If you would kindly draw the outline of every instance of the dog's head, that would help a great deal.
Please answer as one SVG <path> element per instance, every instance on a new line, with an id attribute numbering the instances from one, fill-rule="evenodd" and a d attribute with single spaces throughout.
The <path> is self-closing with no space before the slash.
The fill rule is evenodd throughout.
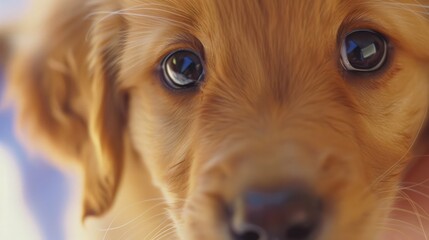
<path id="1" fill-rule="evenodd" d="M 426 118 L 429 93 L 429 36 L 428 1 L 419 2 L 403 0 L 381 1 L 266 1 L 136 0 L 111 1 L 71 1 L 53 6 L 49 20 L 53 28 L 39 27 L 45 31 L 32 41 L 31 48 L 16 52 L 11 72 L 11 93 L 15 94 L 21 119 L 35 139 L 53 151 L 81 162 L 86 172 L 86 214 L 100 215 L 111 205 L 120 179 L 124 158 L 140 159 L 146 165 L 156 186 L 160 188 L 169 203 L 178 234 L 184 239 L 372 239 L 383 222 L 414 144 Z"/>

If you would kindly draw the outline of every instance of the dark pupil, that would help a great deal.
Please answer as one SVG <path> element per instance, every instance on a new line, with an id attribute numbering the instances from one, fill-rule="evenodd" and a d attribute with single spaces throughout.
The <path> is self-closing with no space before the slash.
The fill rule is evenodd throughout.
<path id="1" fill-rule="evenodd" d="M 346 38 L 346 49 L 347 57 L 349 62 L 354 68 L 359 69 L 371 69 L 377 67 L 383 59 L 385 52 L 384 45 L 385 43 L 382 37 L 377 34 L 373 32 L 365 31 L 359 31 L 349 34 Z"/>
<path id="2" fill-rule="evenodd" d="M 192 84 L 198 81 L 202 74 L 203 68 L 198 56 L 191 52 L 187 51 L 181 51 L 173 54 L 167 61 L 167 71 L 171 80 L 172 80 L 174 84 L 181 85 L 181 86 L 186 85 Z"/>

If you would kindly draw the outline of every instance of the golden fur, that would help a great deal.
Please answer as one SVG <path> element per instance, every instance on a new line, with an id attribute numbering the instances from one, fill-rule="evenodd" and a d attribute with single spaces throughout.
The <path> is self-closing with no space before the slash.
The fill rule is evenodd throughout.
<path id="1" fill-rule="evenodd" d="M 173 226 L 165 237 L 190 240 L 228 239 L 220 205 L 222 201 L 232 201 L 250 186 L 276 186 L 297 180 L 311 186 L 329 205 L 331 215 L 318 239 L 331 240 L 376 239 L 379 224 L 384 222 L 404 169 L 414 153 L 412 148 L 425 121 L 429 97 L 429 1 L 397 0 L 262 1 L 222 0 L 81 0 L 55 1 L 39 1 L 41 12 L 30 18 L 18 36 L 9 68 L 9 95 L 16 105 L 20 124 L 33 141 L 62 165 L 65 160 L 79 163 L 85 173 L 84 216 L 100 216 L 115 204 L 131 205 L 135 201 L 157 197 L 164 198 Z M 372 28 L 387 36 L 394 47 L 385 70 L 357 77 L 344 71 L 340 64 L 339 39 L 352 29 Z M 200 52 L 205 59 L 207 74 L 204 84 L 198 91 L 180 93 L 168 91 L 160 82 L 157 70 L 159 62 L 168 52 L 181 48 L 190 48 Z M 149 217 L 141 225 L 169 224 L 170 220 Z M 132 229 L 142 240 L 148 232 Z M 164 211 L 160 208 L 152 216 L 159 215 Z"/>

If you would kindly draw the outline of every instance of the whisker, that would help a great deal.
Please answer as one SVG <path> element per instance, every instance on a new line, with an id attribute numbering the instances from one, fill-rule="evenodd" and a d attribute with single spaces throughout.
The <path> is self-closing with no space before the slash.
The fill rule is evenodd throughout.
<path id="1" fill-rule="evenodd" d="M 133 6 L 131 7 L 119 10 L 113 11 L 101 11 L 93 12 L 87 15 L 84 19 L 88 19 L 94 17 L 98 15 L 106 15 L 99 19 L 91 26 L 86 35 L 85 40 L 88 41 L 89 37 L 92 33 L 94 30 L 95 26 L 99 25 L 99 24 L 113 16 L 121 12 L 125 12 L 138 6 Z"/>
<path id="2" fill-rule="evenodd" d="M 158 232 L 161 231 L 160 228 L 162 229 L 161 227 L 168 219 L 165 220 L 160 223 L 160 224 L 147 234 L 145 238 L 142 240 L 144 240 L 148 239 L 151 235 L 155 235 L 153 234 L 158 231 Z"/>
<path id="3" fill-rule="evenodd" d="M 117 230 L 126 227 L 132 223 L 138 221 L 136 220 L 140 219 L 146 214 L 163 204 L 167 204 L 167 203 L 164 198 L 152 198 L 154 199 L 149 199 L 141 201 L 138 202 L 126 207 L 122 210 L 120 211 L 114 216 L 106 229 L 98 229 L 101 231 L 105 231 L 105 233 L 103 239 L 104 240 L 106 239 L 109 232 L 110 231 Z M 159 202 L 155 204 L 145 211 L 127 222 L 122 224 L 118 226 L 112 227 L 112 226 L 114 222 L 121 213 L 124 212 L 129 209 L 136 206 L 136 205 L 151 202 L 155 202 L 157 201 Z M 168 218 L 168 214 L 166 212 L 162 212 L 162 213 L 151 216 L 150 218 L 144 219 L 144 221 L 147 221 L 162 215 L 166 215 Z M 176 202 L 185 201 L 185 199 L 181 199 L 177 198 L 178 199 L 173 199 L 173 201 L 178 201 Z"/>
<path id="4" fill-rule="evenodd" d="M 393 228 L 387 230 L 397 230 L 394 232 L 399 232 L 403 233 L 402 231 L 397 228 L 405 228 L 410 230 L 418 234 L 422 234 L 421 230 L 417 227 L 413 225 L 414 226 L 404 226 L 403 223 L 395 223 L 389 222 L 391 223 L 386 223 L 384 224 L 386 225 L 378 226 L 377 227 L 382 229 L 387 227 L 391 227 Z M 392 220 L 396 220 L 394 219 L 389 219 Z M 402 236 L 405 237 L 405 235 Z"/>
<path id="5" fill-rule="evenodd" d="M 125 227 L 134 222 L 143 216 L 147 213 L 164 203 L 163 202 L 155 205 L 144 212 L 135 217 L 129 221 L 116 227 L 111 227 L 112 224 L 114 220 L 113 218 L 111 222 L 109 225 L 109 226 L 106 231 L 104 236 L 107 236 L 108 232 L 112 230 L 116 230 Z"/>
<path id="6" fill-rule="evenodd" d="M 161 202 L 157 204 L 164 203 L 165 199 L 160 197 L 161 198 L 156 198 L 148 199 L 140 201 L 138 201 L 130 205 L 126 206 L 118 211 L 119 213 L 115 215 L 112 219 L 110 225 L 109 223 L 109 227 L 112 223 L 117 217 L 120 213 L 125 211 L 136 206 L 140 204 L 142 204 L 155 201 L 159 201 Z M 104 229 L 97 229 L 100 231 L 106 231 L 110 228 L 106 228 Z"/>
<path id="7" fill-rule="evenodd" d="M 421 206 L 421 205 L 414 201 L 415 205 L 421 212 L 416 213 L 408 210 L 395 207 L 390 207 L 385 209 L 388 210 L 390 209 L 404 212 L 409 211 L 409 213 L 413 214 L 417 214 L 424 218 L 427 218 L 429 221 L 429 214 L 425 209 L 425 208 Z M 402 194 L 406 194 L 401 190 L 399 190 L 399 194 L 400 194 L 403 196 L 397 195 L 393 197 L 385 198 L 387 200 L 397 201 L 400 200 L 406 200 L 410 203 L 411 198 L 407 198 Z"/>
<path id="8" fill-rule="evenodd" d="M 166 234 L 170 234 L 175 232 L 175 227 L 171 225 L 167 225 L 163 227 L 160 232 L 151 238 L 151 240 L 158 240 L 165 236 Z"/>
<path id="9" fill-rule="evenodd" d="M 417 214 L 413 211 L 401 208 L 396 207 L 392 207 L 390 208 L 386 208 L 383 210 L 393 211 L 391 212 L 395 211 L 405 213 L 412 215 L 416 215 Z M 422 213 L 418 213 L 418 214 L 422 219 L 429 220 L 429 215 L 425 215 L 427 216 L 420 214 Z"/>
<path id="10" fill-rule="evenodd" d="M 84 18 L 86 19 L 102 15 L 93 23 L 86 36 L 86 40 L 88 40 L 88 36 L 94 31 L 94 27 L 114 16 L 123 16 L 142 17 L 153 20 L 157 23 L 168 23 L 177 27 L 182 28 L 190 28 L 194 27 L 190 25 L 186 22 L 193 22 L 189 15 L 184 12 L 170 6 L 166 4 L 152 3 L 143 3 L 138 5 L 127 8 L 111 11 L 96 11 L 89 14 Z M 172 16 L 178 17 L 183 19 L 185 21 L 177 21 L 173 19 L 165 17 L 160 16 L 161 14 L 156 13 L 166 13 Z M 137 11 L 141 11 L 146 13 L 137 13 Z"/>
<path id="11" fill-rule="evenodd" d="M 415 188 L 419 187 L 420 188 L 429 189 L 429 186 L 427 186 L 423 185 L 429 182 L 429 178 L 419 183 L 411 182 L 402 182 L 402 184 L 411 184 L 409 185 L 400 186 L 397 188 L 386 190 L 379 191 L 379 193 L 387 193 L 396 192 L 402 190 L 407 190 L 415 192 L 426 197 L 427 198 L 429 198 L 429 194 L 426 194 L 415 189 Z"/>
<path id="12" fill-rule="evenodd" d="M 404 189 L 417 194 L 426 198 L 429 199 L 429 194 L 423 193 L 425 192 L 420 191 L 410 188 L 404 188 Z"/>
<path id="13" fill-rule="evenodd" d="M 167 232 L 162 235 L 161 235 L 156 239 L 153 240 L 159 240 L 165 237 L 175 233 L 176 232 L 172 230 L 169 232 Z"/>
<path id="14" fill-rule="evenodd" d="M 140 227 L 144 223 L 149 222 L 154 219 L 160 216 L 163 216 L 164 214 L 164 219 L 161 221 L 164 222 L 170 220 L 168 213 L 165 210 L 160 213 L 147 218 L 141 220 L 143 221 L 138 222 L 138 225 L 137 222 L 134 226 L 130 227 L 119 236 L 119 240 L 121 240 L 125 238 L 129 238 L 131 234 L 131 236 L 138 234 L 138 231 L 134 231 L 135 229 Z M 127 235 L 128 233 L 128 237 Z"/>
<path id="15" fill-rule="evenodd" d="M 429 214 L 425 208 L 413 200 L 414 203 L 417 208 L 420 209 L 420 210 L 424 215 L 429 217 Z M 402 192 L 402 193 L 408 195 L 406 196 L 410 196 L 405 193 L 406 192 Z M 417 192 L 418 194 L 420 193 L 418 192 Z M 407 198 L 406 200 L 408 200 Z M 411 201 L 411 198 L 410 199 Z"/>
<path id="16" fill-rule="evenodd" d="M 406 227 L 415 231 L 421 233 L 421 229 L 420 229 L 416 226 L 413 224 L 406 221 L 401 220 L 399 219 L 395 219 L 389 218 L 388 221 L 393 224 L 394 224 L 396 223 L 392 223 L 392 221 L 397 223 L 398 225 L 399 226 L 404 227 L 402 226 L 406 226 Z"/>
<path id="17" fill-rule="evenodd" d="M 424 236 L 426 240 L 428 240 L 425 228 L 424 227 L 422 219 L 420 216 L 418 209 L 417 209 L 415 201 L 412 200 L 407 194 L 402 191 L 400 191 L 400 194 L 404 196 L 409 202 L 411 205 L 411 206 L 416 213 L 416 216 L 419 224 L 422 230 Z"/>
<path id="18" fill-rule="evenodd" d="M 412 185 L 408 186 L 404 186 L 400 187 L 400 189 L 404 189 L 406 190 L 411 188 L 428 189 L 429 191 L 429 186 L 423 185 L 426 184 L 427 184 L 427 180 L 423 183 L 419 183 Z M 408 182 L 403 182 L 406 184 L 412 184 L 414 183 Z"/>

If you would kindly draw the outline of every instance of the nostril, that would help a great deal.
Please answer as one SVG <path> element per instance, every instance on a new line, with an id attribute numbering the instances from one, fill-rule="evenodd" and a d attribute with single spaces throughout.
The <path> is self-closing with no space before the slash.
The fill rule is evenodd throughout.
<path id="1" fill-rule="evenodd" d="M 233 233 L 234 237 L 234 240 L 267 240 L 265 234 L 262 229 L 256 226 L 252 225 L 247 225 L 240 231 L 236 231 L 236 233 Z"/>
<path id="2" fill-rule="evenodd" d="M 259 234 L 256 232 L 250 231 L 248 231 L 241 234 L 238 236 L 238 240 L 259 240 Z"/>
<path id="3" fill-rule="evenodd" d="M 309 239 L 309 238 L 312 234 L 314 230 L 315 226 L 311 225 L 307 225 L 307 224 L 302 223 L 300 224 L 296 224 L 291 226 L 287 229 L 286 230 L 285 236 L 285 240 L 302 240 Z"/>

